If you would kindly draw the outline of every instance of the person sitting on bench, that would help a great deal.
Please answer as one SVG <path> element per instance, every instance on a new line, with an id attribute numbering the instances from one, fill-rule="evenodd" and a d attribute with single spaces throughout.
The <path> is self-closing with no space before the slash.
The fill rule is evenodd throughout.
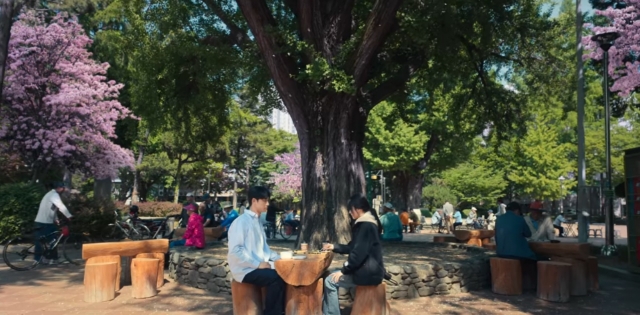
<path id="1" fill-rule="evenodd" d="M 537 202 L 531 203 L 529 216 L 524 217 L 526 223 L 530 230 L 532 235 L 529 239 L 529 241 L 540 242 L 544 242 L 549 241 L 554 239 L 554 230 L 552 224 L 551 218 L 545 215 L 546 210 L 543 207 L 542 203 L 535 201 Z"/>
<path id="2" fill-rule="evenodd" d="M 382 240 L 387 241 L 403 241 L 402 225 L 398 216 L 393 210 L 393 205 L 388 202 L 383 205 L 383 209 L 384 213 L 380 218 L 381 223 L 383 231 Z"/>
<path id="3" fill-rule="evenodd" d="M 564 212 L 560 212 L 553 222 L 553 227 L 559 231 L 559 237 L 566 237 L 564 227 L 562 227 L 562 223 L 566 223 L 568 221 L 564 218 L 563 213 Z M 594 232 L 594 236 L 595 238 L 595 234 Z"/>
<path id="4" fill-rule="evenodd" d="M 497 217 L 495 228 L 495 234 L 496 250 L 497 256 L 502 258 L 519 259 L 538 260 L 537 256 L 530 248 L 527 240 L 532 234 L 524 219 L 521 215 L 521 211 L 520 204 L 516 202 L 511 202 L 507 205 L 505 214 Z"/>
<path id="5" fill-rule="evenodd" d="M 349 214 L 355 222 L 352 227 L 352 236 L 348 245 L 336 244 L 323 244 L 323 250 L 330 250 L 342 254 L 348 254 L 347 260 L 340 271 L 333 272 L 325 278 L 323 298 L 323 315 L 340 315 L 338 292 L 339 287 L 347 289 L 357 286 L 376 286 L 382 283 L 386 272 L 384 268 L 381 244 L 379 237 L 382 229 L 380 221 L 375 210 L 371 209 L 370 205 L 365 196 L 361 194 L 355 194 L 349 199 L 348 208 Z"/>
<path id="6" fill-rule="evenodd" d="M 250 202 L 250 207 L 232 223 L 229 229 L 229 239 L 227 259 L 231 274 L 235 281 L 251 284 L 261 287 L 266 287 L 266 296 L 264 310 L 264 315 L 280 315 L 284 314 L 285 288 L 285 283 L 274 268 L 273 261 L 279 259 L 278 255 L 270 249 L 266 241 L 266 235 L 259 219 L 261 213 L 266 212 L 269 204 L 270 192 L 266 187 L 254 186 L 249 189 L 248 198 Z"/>
<path id="7" fill-rule="evenodd" d="M 459 209 L 456 209 L 454 214 L 453 215 L 454 222 L 453 224 L 453 228 L 451 228 L 455 231 L 457 227 L 462 225 L 462 217 L 461 213 Z"/>
<path id="8" fill-rule="evenodd" d="M 182 240 L 178 240 L 170 242 L 170 248 L 177 246 L 191 246 L 197 249 L 203 249 L 205 245 L 205 241 L 204 228 L 202 224 L 203 220 L 202 216 L 197 213 L 198 207 L 194 204 L 189 204 L 184 207 L 188 214 L 188 224 Z"/>

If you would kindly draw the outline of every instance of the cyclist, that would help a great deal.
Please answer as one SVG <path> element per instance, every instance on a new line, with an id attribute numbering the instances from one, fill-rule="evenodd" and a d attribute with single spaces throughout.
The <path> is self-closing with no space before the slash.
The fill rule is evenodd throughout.
<path id="1" fill-rule="evenodd" d="M 56 216 L 58 211 L 62 212 L 70 221 L 72 215 L 62 201 L 59 194 L 64 192 L 66 188 L 63 182 L 55 182 L 53 185 L 53 189 L 44 196 L 40 203 L 38 212 L 35 221 L 36 232 L 34 260 L 40 261 L 43 250 L 42 245 L 40 241 L 40 237 L 46 236 L 51 235 L 49 239 L 46 240 L 49 241 L 55 240 L 55 236 L 51 234 L 57 231 L 56 223 L 59 223 Z M 58 260 L 58 256 L 57 249 L 54 249 L 51 254 L 51 260 L 42 259 L 41 264 L 57 264 Z"/>

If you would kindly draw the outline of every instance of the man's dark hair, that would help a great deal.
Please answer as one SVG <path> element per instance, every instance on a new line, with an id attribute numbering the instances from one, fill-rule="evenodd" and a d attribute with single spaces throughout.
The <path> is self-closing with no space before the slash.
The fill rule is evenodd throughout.
<path id="1" fill-rule="evenodd" d="M 506 206 L 506 210 L 509 211 L 514 211 L 521 210 L 521 205 L 517 202 L 511 202 Z"/>
<path id="2" fill-rule="evenodd" d="M 269 199 L 270 197 L 270 193 L 268 189 L 266 187 L 262 186 L 254 186 L 249 189 L 248 196 L 250 206 L 252 201 L 254 199 L 260 200 L 261 199 Z"/>

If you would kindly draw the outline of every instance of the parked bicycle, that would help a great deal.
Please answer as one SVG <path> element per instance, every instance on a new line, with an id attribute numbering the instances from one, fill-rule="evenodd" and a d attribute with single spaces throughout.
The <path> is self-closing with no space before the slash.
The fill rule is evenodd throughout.
<path id="1" fill-rule="evenodd" d="M 45 236 L 41 236 L 38 240 L 42 246 L 43 251 L 39 260 L 35 259 L 35 239 L 36 231 L 41 228 L 32 229 L 24 231 L 21 235 L 13 238 L 4 245 L 2 256 L 5 263 L 12 269 L 19 271 L 24 271 L 33 269 L 41 263 L 43 259 L 49 260 L 53 258 L 55 251 L 62 245 L 62 254 L 66 261 L 72 264 L 79 265 L 85 264 L 82 258 L 82 245 L 90 241 L 84 234 L 70 234 L 67 226 L 62 226 L 59 230 Z"/>
<path id="2" fill-rule="evenodd" d="M 288 240 L 294 235 L 298 235 L 300 227 L 296 228 L 290 224 L 285 221 L 285 215 L 283 214 L 280 218 L 276 229 L 283 239 Z"/>
<path id="3" fill-rule="evenodd" d="M 161 220 L 145 220 L 139 219 L 136 223 L 136 227 L 139 224 L 148 228 L 151 234 L 150 238 L 154 239 L 159 238 L 164 238 L 168 237 L 170 233 L 168 232 L 167 225 L 167 221 L 171 218 L 177 219 L 182 215 L 178 214 L 176 215 L 172 215 L 168 216 Z"/>
<path id="4" fill-rule="evenodd" d="M 114 211 L 115 215 L 115 222 L 108 225 L 103 232 L 101 237 L 103 241 L 117 241 L 125 239 L 138 240 L 147 239 L 151 237 L 151 233 L 148 227 L 142 224 L 136 224 L 136 222 L 127 222 L 119 220 L 119 213 L 116 211 Z"/>

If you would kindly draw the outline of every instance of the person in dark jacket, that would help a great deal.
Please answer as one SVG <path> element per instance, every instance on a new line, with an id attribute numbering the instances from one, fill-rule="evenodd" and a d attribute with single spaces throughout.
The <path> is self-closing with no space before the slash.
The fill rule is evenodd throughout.
<path id="1" fill-rule="evenodd" d="M 371 209 L 369 202 L 362 194 L 355 194 L 349 200 L 348 207 L 350 216 L 355 221 L 352 227 L 352 239 L 347 245 L 337 244 L 323 244 L 323 250 L 331 250 L 337 253 L 349 255 L 341 270 L 331 273 L 325 280 L 325 284 L 323 300 L 323 315 L 340 315 L 338 296 L 338 287 L 349 288 L 359 285 L 369 286 L 382 284 L 385 272 L 382 257 L 381 243 L 379 238 L 382 231 L 381 223 L 375 210 Z"/>

